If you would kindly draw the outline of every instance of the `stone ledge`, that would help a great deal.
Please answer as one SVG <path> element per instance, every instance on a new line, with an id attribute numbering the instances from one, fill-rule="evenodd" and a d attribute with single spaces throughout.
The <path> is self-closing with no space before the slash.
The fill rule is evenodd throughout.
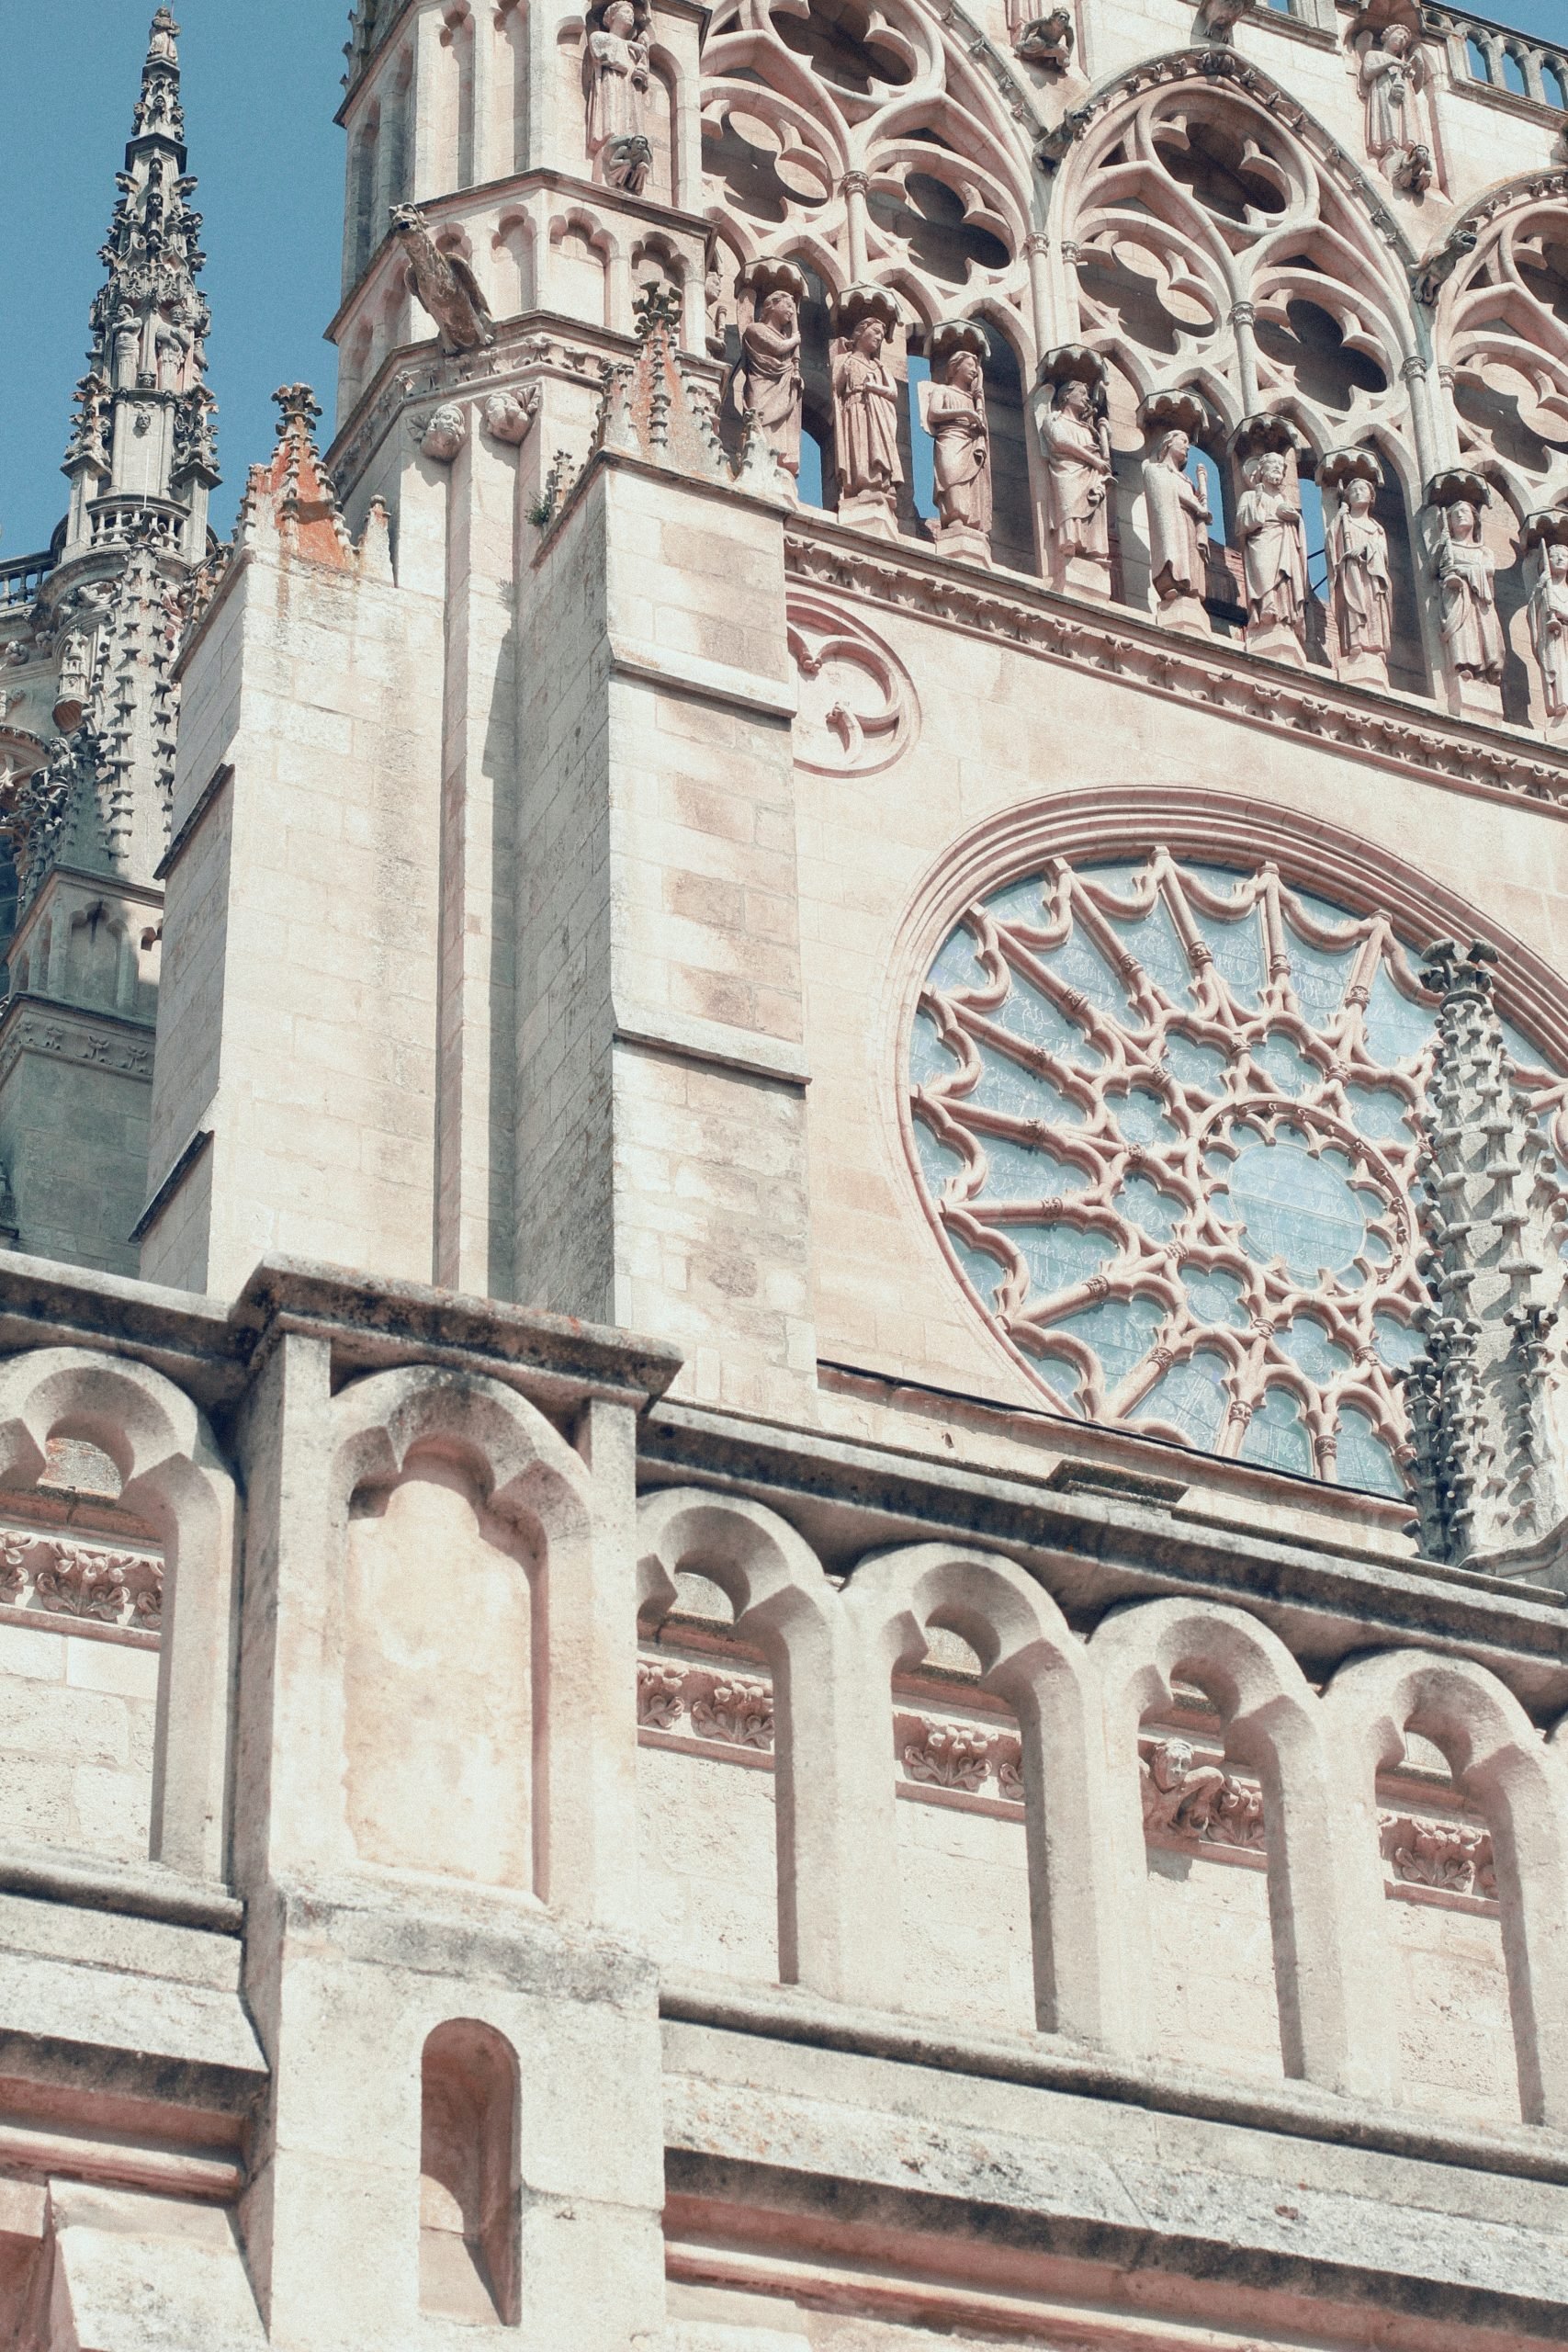
<path id="1" fill-rule="evenodd" d="M 832 521 L 795 511 L 785 524 L 785 568 L 789 579 L 864 598 L 898 614 L 1002 641 L 1038 658 L 1090 670 L 1108 680 L 1257 727 L 1281 728 L 1349 758 L 1425 777 L 1452 790 L 1511 802 L 1523 797 L 1559 817 L 1568 816 L 1568 753 L 1519 729 L 1450 719 L 1424 699 L 1344 685 L 1326 671 L 1300 672 L 1240 650 L 1223 639 L 1185 638 L 1122 605 L 1073 599 L 1019 573 L 985 573 L 925 556 L 915 542 L 873 542 Z"/>
<path id="2" fill-rule="evenodd" d="M 660 2015 L 666 2024 L 1011 2085 L 1246 2131 L 1312 2141 L 1402 2162 L 1450 2167 L 1568 2189 L 1568 2137 L 1537 2127 L 1500 2125 L 1484 2131 L 1405 2115 L 1292 2082 L 1266 2085 L 1150 2061 L 1126 2063 L 1059 2037 L 959 2030 L 936 2019 L 836 2004 L 791 1988 L 748 1986 L 715 1977 L 666 1975 L 660 1988 Z"/>
<path id="3" fill-rule="evenodd" d="M 617 1000 L 614 1006 L 615 1041 L 633 1047 L 728 1069 L 773 1082 L 803 1089 L 809 1085 L 810 1074 L 803 1046 L 726 1023 Z"/>
<path id="4" fill-rule="evenodd" d="M 1342 1548 L 1213 1526 L 1155 1504 L 1060 1490 L 1046 1484 L 1055 1456 L 1037 1476 L 950 1464 L 923 1454 L 665 1399 L 641 1425 L 638 1472 L 644 1485 L 687 1483 L 743 1494 L 780 1510 L 811 1543 L 830 1572 L 844 1572 L 864 1553 L 899 1543 L 951 1538 L 1003 1551 L 1038 1576 L 1076 1626 L 1086 1629 L 1119 1602 L 1170 1595 L 1244 1605 L 1322 1671 L 1361 1648 L 1418 1641 L 1438 1653 L 1470 1657 L 1490 1667 L 1534 1713 L 1552 1717 L 1568 1706 L 1568 1625 L 1561 1605 L 1427 1575 L 1423 1564 L 1358 1550 L 1348 1534 Z"/>

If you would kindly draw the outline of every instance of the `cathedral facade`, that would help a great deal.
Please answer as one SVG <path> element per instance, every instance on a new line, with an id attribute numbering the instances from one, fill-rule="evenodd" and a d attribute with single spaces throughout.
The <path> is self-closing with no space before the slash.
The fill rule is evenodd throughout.
<path id="1" fill-rule="evenodd" d="M 49 549 L 0 566 L 0 814 L 10 861 L 0 1075 L 0 2345 L 22 2352 L 419 2352 L 492 2342 L 574 2352 L 1516 2352 L 1568 2335 L 1568 1456 L 1561 1318 L 1568 1153 L 1568 54 L 1450 6 L 1382 0 L 360 0 L 339 113 L 347 152 L 336 423 L 297 384 L 222 544 L 202 262 L 174 16 L 154 17 Z"/>

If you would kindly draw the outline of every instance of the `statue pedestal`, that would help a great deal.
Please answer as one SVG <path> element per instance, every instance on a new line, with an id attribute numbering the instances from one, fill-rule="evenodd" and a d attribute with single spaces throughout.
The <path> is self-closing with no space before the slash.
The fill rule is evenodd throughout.
<path id="1" fill-rule="evenodd" d="M 864 492 L 840 498 L 836 518 L 843 524 L 871 535 L 891 540 L 899 538 L 896 510 L 891 494 L 871 492 Z"/>
<path id="2" fill-rule="evenodd" d="M 1109 560 L 1076 553 L 1056 568 L 1051 584 L 1066 594 L 1102 601 L 1111 601 L 1111 579 Z"/>
<path id="3" fill-rule="evenodd" d="M 1363 685 L 1383 690 L 1390 687 L 1390 676 L 1386 657 L 1366 650 L 1359 650 L 1336 657 L 1335 673 L 1342 683 Z"/>
<path id="4" fill-rule="evenodd" d="M 1164 628 L 1192 635 L 1211 637 L 1214 634 L 1212 621 L 1201 601 L 1198 597 L 1180 595 L 1161 602 L 1156 612 L 1156 625 Z"/>
<path id="5" fill-rule="evenodd" d="M 1500 721 L 1504 715 L 1501 685 L 1484 679 L 1450 673 L 1446 681 L 1447 704 L 1450 715 L 1484 721 Z"/>
<path id="6" fill-rule="evenodd" d="M 1305 670 L 1308 666 L 1305 650 L 1293 631 L 1279 621 L 1272 620 L 1260 623 L 1249 623 L 1245 631 L 1244 643 L 1248 653 Z"/>
<path id="7" fill-rule="evenodd" d="M 932 519 L 927 523 L 927 527 L 939 550 L 945 556 L 991 568 L 993 561 L 989 542 L 986 535 L 971 526 L 964 524 L 943 525 Z"/>

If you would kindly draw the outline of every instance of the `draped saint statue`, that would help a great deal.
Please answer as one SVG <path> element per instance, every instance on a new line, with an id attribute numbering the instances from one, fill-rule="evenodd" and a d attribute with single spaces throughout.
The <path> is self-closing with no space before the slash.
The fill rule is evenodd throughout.
<path id="1" fill-rule="evenodd" d="M 1113 472 L 1105 423 L 1095 416 L 1089 386 L 1076 378 L 1061 383 L 1040 427 L 1047 468 L 1047 526 L 1054 560 L 1052 576 L 1060 577 L 1072 559 L 1079 556 L 1105 564 L 1110 558 L 1110 488 Z"/>
<path id="2" fill-rule="evenodd" d="M 1331 617 L 1338 653 L 1346 662 L 1363 655 L 1386 662 L 1393 639 L 1392 587 L 1387 535 L 1371 513 L 1375 492 L 1371 482 L 1358 476 L 1346 484 L 1328 535 Z"/>
<path id="3" fill-rule="evenodd" d="M 648 40 L 638 35 L 637 15 L 631 0 L 608 0 L 598 27 L 588 39 L 587 151 L 591 158 L 601 159 L 613 141 L 646 136 L 647 95 L 649 85 L 649 53 Z"/>
<path id="4" fill-rule="evenodd" d="M 1419 51 L 1413 50 L 1411 34 L 1404 25 L 1394 24 L 1363 53 L 1358 77 L 1366 109 L 1366 134 L 1369 155 L 1380 161 L 1419 143 L 1416 96 L 1426 75 Z"/>
<path id="5" fill-rule="evenodd" d="M 1529 609 L 1530 637 L 1541 674 L 1547 718 L 1555 725 L 1568 718 L 1568 545 L 1552 542 L 1539 545 L 1535 550 Z"/>
<path id="6" fill-rule="evenodd" d="M 1245 469 L 1246 489 L 1236 509 L 1236 530 L 1241 543 L 1245 568 L 1249 627 L 1281 626 L 1304 641 L 1308 585 L 1303 516 L 1294 494 L 1286 485 L 1284 458 L 1276 451 L 1251 459 Z"/>
<path id="7" fill-rule="evenodd" d="M 778 288 L 768 294 L 755 318 L 741 333 L 741 356 L 731 379 L 730 397 L 737 413 L 753 415 L 780 466 L 794 479 L 799 472 L 804 383 L 800 362 L 802 337 L 795 298 L 785 288 Z"/>
<path id="8" fill-rule="evenodd" d="M 934 492 L 941 529 L 988 536 L 994 516 L 989 432 L 985 409 L 983 369 L 976 353 L 962 348 L 947 361 L 942 379 L 923 388 L 922 419 L 933 441 Z"/>
<path id="9" fill-rule="evenodd" d="M 1495 601 L 1495 558 L 1481 540 L 1478 512 L 1472 503 L 1461 501 L 1447 508 L 1445 527 L 1434 563 L 1438 588 L 1441 639 L 1448 666 L 1456 677 L 1501 684 L 1506 650 Z"/>
<path id="10" fill-rule="evenodd" d="M 879 316 L 863 316 L 839 347 L 831 368 L 836 419 L 836 458 L 840 500 L 866 497 L 886 502 L 891 512 L 895 489 L 904 480 L 897 447 L 897 427 L 900 403 L 897 385 L 881 356 L 886 330 Z"/>
<path id="11" fill-rule="evenodd" d="M 1190 449 L 1190 435 L 1178 428 L 1166 433 L 1154 454 L 1143 463 L 1143 476 L 1147 506 L 1151 577 L 1157 604 L 1165 605 L 1184 598 L 1201 598 L 1205 591 L 1209 529 L 1213 517 L 1200 488 L 1185 471 Z"/>

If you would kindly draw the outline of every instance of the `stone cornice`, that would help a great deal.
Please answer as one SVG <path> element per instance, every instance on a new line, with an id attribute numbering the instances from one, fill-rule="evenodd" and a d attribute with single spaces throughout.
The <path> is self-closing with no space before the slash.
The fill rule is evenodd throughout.
<path id="1" fill-rule="evenodd" d="M 1250 654 L 1224 639 L 1190 638 L 1166 631 L 1125 607 L 1075 600 L 1016 574 L 985 573 L 863 537 L 837 525 L 795 514 L 785 528 L 785 559 L 788 576 L 978 636 L 1002 639 L 1038 658 L 1090 670 L 1149 694 L 1184 703 L 1257 727 L 1281 729 L 1368 764 L 1419 775 L 1446 788 L 1489 798 L 1529 800 L 1556 815 L 1568 817 L 1568 754 L 1518 729 L 1453 720 L 1415 697 L 1350 687 L 1325 671 L 1299 672 Z"/>
<path id="2" fill-rule="evenodd" d="M 9 998 L 0 1017 L 0 1088 L 24 1054 L 34 1053 L 57 1061 L 98 1068 L 116 1075 L 152 1083 L 153 1025 L 107 1012 L 63 1005 L 59 1001 L 31 993 L 21 993 Z"/>

